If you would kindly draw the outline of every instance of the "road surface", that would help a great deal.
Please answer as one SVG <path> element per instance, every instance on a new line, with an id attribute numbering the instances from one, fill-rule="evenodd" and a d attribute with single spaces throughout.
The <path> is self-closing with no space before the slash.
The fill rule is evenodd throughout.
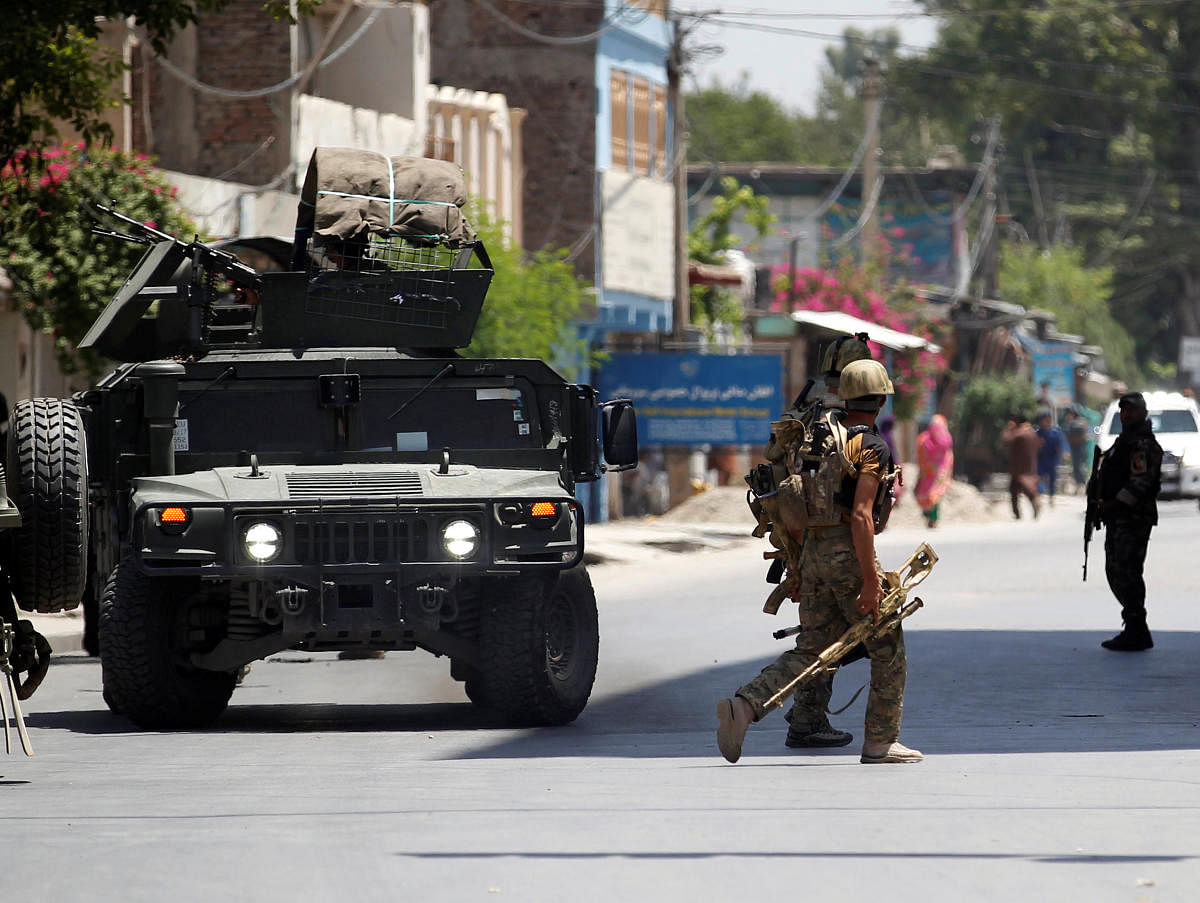
<path id="1" fill-rule="evenodd" d="M 865 694 L 832 722 L 857 736 L 846 749 L 798 753 L 782 746 L 787 724 L 778 713 L 752 728 L 740 763 L 727 765 L 716 751 L 714 700 L 730 693 L 784 647 L 769 634 L 795 617 L 787 605 L 775 619 L 758 611 L 768 591 L 759 540 L 691 553 L 655 552 L 641 561 L 593 568 L 601 615 L 601 670 L 591 703 L 575 725 L 549 730 L 507 730 L 472 708 L 442 659 L 395 652 L 382 661 L 339 661 L 332 655 L 287 653 L 255 666 L 214 730 L 174 734 L 142 732 L 107 711 L 101 699 L 99 665 L 77 653 L 58 657 L 26 713 L 38 756 L 0 759 L 0 847 L 8 893 L 55 901 L 370 900 L 675 901 L 803 899 L 917 901 L 1190 901 L 1200 886 L 1200 624 L 1195 577 L 1200 518 L 1194 503 L 1166 503 L 1148 561 L 1153 652 L 1112 654 L 1097 645 L 1120 625 L 1103 577 L 1103 533 L 1093 543 L 1090 581 L 1080 582 L 1080 501 L 1069 497 L 1040 520 L 891 531 L 878 544 L 884 567 L 895 566 L 922 540 L 929 540 L 942 559 L 919 591 L 927 606 L 906 624 L 910 666 L 903 739 L 929 756 L 919 765 L 858 765 Z M 837 677 L 835 708 L 866 680 L 867 662 L 855 663 Z"/>

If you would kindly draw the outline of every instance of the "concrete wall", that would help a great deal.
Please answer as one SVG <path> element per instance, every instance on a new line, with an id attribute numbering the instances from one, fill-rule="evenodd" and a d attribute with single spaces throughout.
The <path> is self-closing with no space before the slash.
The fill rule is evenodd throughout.
<path id="1" fill-rule="evenodd" d="M 19 312 L 0 307 L 0 387 L 10 406 L 17 400 L 34 397 L 69 397 L 73 392 L 87 387 L 87 378 L 82 375 L 65 375 L 59 369 L 51 337 L 33 332 Z"/>
<path id="2" fill-rule="evenodd" d="M 317 146 L 350 147 L 375 151 L 392 155 L 424 155 L 426 114 L 421 115 L 420 122 L 395 114 L 382 113 L 373 109 L 352 106 L 341 102 L 303 94 L 297 101 L 297 120 L 294 156 L 298 183 L 302 183 L 312 152 Z"/>
<path id="3" fill-rule="evenodd" d="M 294 235 L 298 194 L 276 190 L 262 191 L 240 183 L 214 180 L 176 172 L 167 171 L 162 175 L 179 190 L 178 199 L 180 205 L 206 234 L 215 238 L 227 238 L 241 236 L 268 235 L 290 240 Z"/>
<path id="4" fill-rule="evenodd" d="M 602 203 L 601 217 L 603 290 L 606 295 L 611 292 L 624 292 L 669 302 L 674 295 L 674 188 L 670 182 L 610 171 L 600 174 Z"/>
<path id="5" fill-rule="evenodd" d="M 401 116 L 411 120 L 421 120 L 426 99 L 425 90 L 429 78 L 428 7 L 419 2 L 388 8 L 375 4 L 355 8 L 345 16 L 335 35 L 328 34 L 343 3 L 324 3 L 300 34 L 308 38 L 298 55 L 297 66 L 304 68 L 325 42 L 332 51 L 350 37 L 374 14 L 373 22 L 348 51 L 314 72 L 308 92 L 353 106 Z"/>

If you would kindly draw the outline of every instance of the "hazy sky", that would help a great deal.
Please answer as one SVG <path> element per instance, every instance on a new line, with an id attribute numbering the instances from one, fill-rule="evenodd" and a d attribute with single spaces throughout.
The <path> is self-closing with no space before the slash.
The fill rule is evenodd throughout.
<path id="1" fill-rule="evenodd" d="M 918 11 L 915 4 L 898 0 L 841 0 L 836 6 L 821 0 L 716 0 L 710 3 L 699 0 L 680 0 L 672 5 L 679 10 L 710 12 L 716 9 L 738 17 L 742 24 L 705 24 L 689 43 L 723 45 L 725 53 L 700 59 L 692 66 L 695 82 L 705 87 L 717 77 L 726 86 L 735 82 L 743 71 L 748 74 L 751 87 L 772 95 L 788 107 L 812 113 L 819 84 L 819 70 L 825 62 L 824 47 L 841 43 L 840 36 L 847 26 L 866 31 L 894 26 L 900 30 L 902 44 L 927 47 L 936 37 L 937 20 L 912 14 Z M 811 32 L 830 37 L 770 33 L 769 29 Z M 693 90 L 697 84 L 685 82 L 685 90 Z"/>

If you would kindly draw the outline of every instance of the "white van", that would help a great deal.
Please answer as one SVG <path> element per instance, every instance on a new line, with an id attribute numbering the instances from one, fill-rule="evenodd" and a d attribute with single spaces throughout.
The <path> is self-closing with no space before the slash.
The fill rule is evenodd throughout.
<path id="1" fill-rule="evenodd" d="M 1200 411 L 1194 401 L 1176 392 L 1143 392 L 1149 417 L 1157 440 L 1163 450 L 1161 498 L 1200 498 Z M 1101 451 L 1107 451 L 1121 431 L 1118 403 L 1114 401 L 1110 404 L 1098 429 L 1097 443 Z"/>

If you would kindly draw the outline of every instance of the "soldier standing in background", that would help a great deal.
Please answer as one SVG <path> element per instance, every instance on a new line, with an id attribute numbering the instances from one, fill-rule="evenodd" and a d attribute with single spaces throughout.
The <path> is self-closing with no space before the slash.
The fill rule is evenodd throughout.
<path id="1" fill-rule="evenodd" d="M 801 586 L 797 597 L 803 629 L 797 636 L 796 647 L 780 656 L 732 698 L 719 700 L 717 742 L 722 755 L 730 762 L 737 762 L 748 726 L 768 713 L 767 702 L 810 664 L 853 623 L 868 615 L 878 624 L 882 595 L 881 576 L 874 549 L 874 535 L 886 519 L 892 463 L 887 447 L 874 428 L 879 409 L 894 389 L 885 368 L 874 360 L 860 360 L 847 365 L 841 374 L 839 397 L 845 401 L 845 444 L 837 458 L 844 456 L 840 481 L 829 500 L 836 517 L 829 526 L 810 527 L 805 534 L 799 575 Z M 860 763 L 869 764 L 919 762 L 924 756 L 898 742 L 906 673 L 906 658 L 902 629 L 898 623 L 894 629 L 864 641 L 871 658 L 871 679 Z M 824 713 L 823 708 L 801 713 L 799 693 L 792 724 Z"/>
<path id="2" fill-rule="evenodd" d="M 1118 401 L 1122 430 L 1114 444 L 1102 457 L 1098 477 L 1100 517 L 1105 529 L 1106 576 L 1111 590 L 1121 605 L 1123 628 L 1119 634 L 1101 643 L 1104 648 L 1116 651 L 1142 651 L 1152 648 L 1153 642 L 1147 623 L 1143 569 L 1151 531 L 1157 520 L 1156 500 L 1160 486 L 1162 451 L 1154 436 L 1142 393 L 1128 393 Z"/>

